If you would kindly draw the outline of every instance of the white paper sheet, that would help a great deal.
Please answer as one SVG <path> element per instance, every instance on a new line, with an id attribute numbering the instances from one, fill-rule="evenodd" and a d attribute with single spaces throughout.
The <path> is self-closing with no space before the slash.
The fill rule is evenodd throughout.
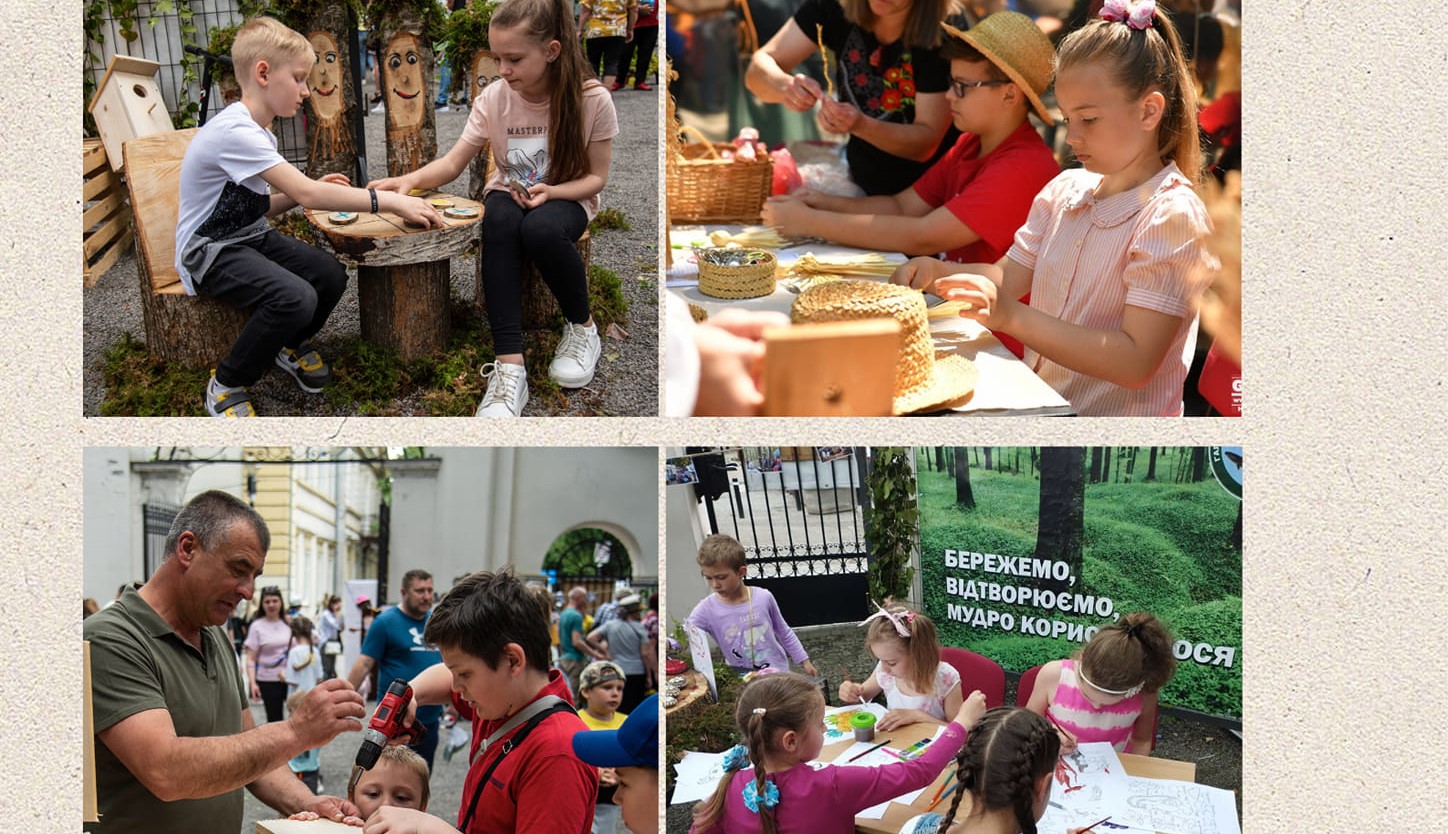
<path id="1" fill-rule="evenodd" d="M 900 747 L 892 744 L 872 752 L 853 762 L 849 761 L 852 757 L 870 749 L 885 739 L 882 737 L 870 742 L 856 742 L 835 757 L 833 764 L 841 766 L 888 766 L 902 764 L 899 757 Z M 926 788 L 922 787 L 885 801 L 858 812 L 855 816 L 872 819 L 882 819 L 892 801 L 907 805 L 913 803 Z M 932 737 L 932 741 L 942 733 L 944 728 L 938 728 Z"/>
<path id="2" fill-rule="evenodd" d="M 674 766 L 676 773 L 675 789 L 671 804 L 690 804 L 707 798 L 717 786 L 724 773 L 722 762 L 724 754 L 704 753 L 689 750 Z"/>
<path id="3" fill-rule="evenodd" d="M 1189 782 L 1128 776 L 1111 746 L 1104 743 L 1087 743 L 1080 746 L 1079 753 L 1062 759 L 1071 766 L 1064 771 L 1065 783 L 1053 777 L 1051 797 L 1045 814 L 1038 825 L 1039 834 L 1064 834 L 1068 827 L 1088 825 L 1106 817 L 1110 818 L 1108 823 L 1093 830 L 1103 832 L 1163 832 L 1167 834 L 1241 834 L 1234 797 L 1231 792 Z"/>
<path id="4" fill-rule="evenodd" d="M 887 709 L 882 705 L 870 702 L 863 704 L 846 705 L 841 707 L 827 708 L 825 712 L 824 723 L 825 732 L 824 744 L 828 745 L 853 737 L 853 730 L 848 728 L 848 716 L 861 711 L 866 711 L 875 715 L 877 722 L 887 713 Z M 845 716 L 840 719 L 836 716 Z"/>
<path id="5" fill-rule="evenodd" d="M 709 648 L 709 639 L 703 630 L 692 624 L 685 622 L 684 627 L 688 639 L 693 668 L 698 671 L 704 676 L 709 687 L 711 700 L 718 701 L 717 683 L 714 676 L 714 668 Z"/>

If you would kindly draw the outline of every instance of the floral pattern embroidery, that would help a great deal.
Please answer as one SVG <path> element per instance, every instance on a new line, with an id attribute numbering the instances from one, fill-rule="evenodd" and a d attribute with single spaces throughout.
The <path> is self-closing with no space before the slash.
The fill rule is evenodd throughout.
<path id="1" fill-rule="evenodd" d="M 916 89 L 911 52 L 907 49 L 901 50 L 898 45 L 882 46 L 875 41 L 873 35 L 851 25 L 847 34 L 840 64 L 840 78 L 849 80 L 848 93 L 853 102 L 870 118 L 908 123 L 913 121 Z"/>

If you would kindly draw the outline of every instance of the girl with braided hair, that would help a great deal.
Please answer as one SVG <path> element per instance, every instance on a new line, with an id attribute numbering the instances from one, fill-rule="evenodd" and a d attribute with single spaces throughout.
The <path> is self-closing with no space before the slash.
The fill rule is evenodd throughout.
<path id="1" fill-rule="evenodd" d="M 1118 751 L 1149 755 L 1154 745 L 1158 691 L 1169 682 L 1175 672 L 1172 637 L 1163 624 L 1151 613 L 1133 612 L 1098 630 L 1073 658 L 1044 664 L 1038 674 L 1026 708 L 1048 719 L 1056 726 L 1064 754 L 1073 753 L 1079 742 L 1109 742 Z"/>
<path id="2" fill-rule="evenodd" d="M 1037 834 L 1037 821 L 1045 811 L 1050 794 L 1051 777 L 1060 752 L 1060 741 L 1050 725 L 1041 716 L 1021 708 L 998 707 L 987 712 L 970 728 L 968 740 L 957 757 L 957 774 L 961 789 L 956 791 L 946 815 L 926 814 L 911 819 L 900 829 L 911 834 Z"/>
<path id="3" fill-rule="evenodd" d="M 743 689 L 734 714 L 744 743 L 725 753 L 725 773 L 712 797 L 696 806 L 690 834 L 735 834 L 739 832 L 770 834 L 853 832 L 855 814 L 876 804 L 929 785 L 965 742 L 967 728 L 986 712 L 984 697 L 978 690 L 965 700 L 942 734 L 916 759 L 877 767 L 829 766 L 817 769 L 808 764 L 821 754 L 825 700 L 812 680 L 793 673 L 779 673 L 757 677 Z"/>
<path id="4" fill-rule="evenodd" d="M 838 695 L 843 703 L 871 700 L 883 692 L 889 712 L 880 720 L 877 729 L 887 731 L 912 723 L 929 722 L 944 724 L 961 706 L 963 691 L 960 675 L 952 665 L 941 661 L 941 648 L 933 622 L 926 616 L 888 599 L 877 611 L 859 625 L 866 628 L 866 647 L 879 663 L 864 683 L 842 682 Z"/>

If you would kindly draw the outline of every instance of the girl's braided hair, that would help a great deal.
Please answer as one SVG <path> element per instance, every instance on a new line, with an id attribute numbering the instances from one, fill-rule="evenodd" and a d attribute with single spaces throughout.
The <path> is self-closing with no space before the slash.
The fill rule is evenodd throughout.
<path id="1" fill-rule="evenodd" d="M 1060 752 L 1060 739 L 1046 720 L 1038 714 L 1022 708 L 999 707 L 987 711 L 969 731 L 967 742 L 957 757 L 957 774 L 961 789 L 956 792 L 946 816 L 937 830 L 941 834 L 953 823 L 963 795 L 968 792 L 971 796 L 971 816 L 1002 808 L 1012 808 L 1022 834 L 1037 834 L 1035 807 L 1035 788 L 1041 777 L 1051 773 Z"/>
<path id="2" fill-rule="evenodd" d="M 745 686 L 736 705 L 735 718 L 753 768 L 754 787 L 759 796 L 764 796 L 766 777 L 764 755 L 774 749 L 780 735 L 789 730 L 804 733 L 823 704 L 823 698 L 816 684 L 801 675 L 781 672 L 757 677 Z M 722 817 L 734 774 L 730 772 L 724 774 L 711 797 L 695 806 L 694 825 L 700 829 L 711 827 Z M 761 829 L 765 834 L 778 834 L 773 812 L 761 803 L 759 810 Z"/>

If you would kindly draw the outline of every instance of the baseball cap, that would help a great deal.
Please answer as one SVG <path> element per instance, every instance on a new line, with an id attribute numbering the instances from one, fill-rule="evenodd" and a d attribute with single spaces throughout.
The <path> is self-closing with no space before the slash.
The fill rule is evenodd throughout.
<path id="1" fill-rule="evenodd" d="M 658 695 L 651 695 L 640 703 L 617 730 L 582 731 L 572 736 L 573 752 L 584 763 L 597 767 L 640 767 L 657 768 L 658 746 Z"/>

